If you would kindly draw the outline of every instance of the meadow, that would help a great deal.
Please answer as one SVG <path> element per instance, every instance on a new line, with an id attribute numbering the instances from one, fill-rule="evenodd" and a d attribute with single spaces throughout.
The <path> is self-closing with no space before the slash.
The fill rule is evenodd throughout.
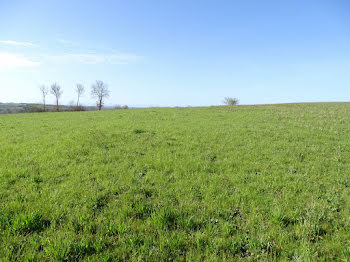
<path id="1" fill-rule="evenodd" d="M 350 103 L 314 103 L 249 106 L 233 106 L 190 108 L 157 108 L 84 112 L 41 113 L 0 115 L 0 261 L 126 261 L 235 261 L 239 260 L 350 261 Z"/>

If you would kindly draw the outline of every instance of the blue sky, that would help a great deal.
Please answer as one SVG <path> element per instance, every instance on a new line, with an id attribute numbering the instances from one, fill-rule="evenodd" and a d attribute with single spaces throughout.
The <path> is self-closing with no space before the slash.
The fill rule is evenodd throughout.
<path id="1" fill-rule="evenodd" d="M 107 105 L 124 104 L 135 106 L 199 106 L 220 104 L 225 96 L 238 97 L 242 104 L 331 101 L 350 101 L 350 2 L 346 0 L 293 0 L 287 1 L 233 0 L 197 1 L 183 0 L 169 1 L 161 0 L 87 1 L 49 1 L 12 1 L 0 0 L 0 102 L 41 102 L 38 86 L 59 83 L 64 91 L 61 103 L 67 104 L 75 98 L 74 87 L 76 83 L 82 83 L 89 89 L 94 80 L 102 80 L 108 84 L 111 92 Z M 85 105 L 94 104 L 88 91 L 82 100 Z M 48 97 L 49 102 L 54 103 L 53 97 Z"/>

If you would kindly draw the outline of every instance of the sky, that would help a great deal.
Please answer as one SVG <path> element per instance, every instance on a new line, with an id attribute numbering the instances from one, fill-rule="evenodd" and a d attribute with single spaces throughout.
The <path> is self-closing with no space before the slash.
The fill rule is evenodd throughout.
<path id="1" fill-rule="evenodd" d="M 350 101 L 350 1 L 346 0 L 239 0 L 122 0 L 107 1 L 73 0 L 10 0 L 0 0 L 0 102 L 27 102 L 36 103 L 41 101 L 39 86 L 57 83 L 63 88 L 61 104 L 69 104 L 76 100 L 75 85 L 81 82 L 87 89 L 81 101 L 85 105 L 95 105 L 90 95 L 91 86 L 97 79 L 107 83 L 111 94 L 105 105 L 154 106 L 205 106 L 222 104 L 223 97 L 237 97 L 241 104 L 257 104 L 303 102 Z M 54 103 L 54 96 L 48 96 L 48 103 Z"/>

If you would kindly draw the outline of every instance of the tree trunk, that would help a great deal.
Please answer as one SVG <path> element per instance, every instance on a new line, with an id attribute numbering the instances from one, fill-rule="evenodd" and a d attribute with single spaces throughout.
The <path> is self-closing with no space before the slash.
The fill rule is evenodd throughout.
<path id="1" fill-rule="evenodd" d="M 101 110 L 102 106 L 102 99 L 100 99 L 99 102 L 99 107 L 98 105 L 99 112 Z"/>

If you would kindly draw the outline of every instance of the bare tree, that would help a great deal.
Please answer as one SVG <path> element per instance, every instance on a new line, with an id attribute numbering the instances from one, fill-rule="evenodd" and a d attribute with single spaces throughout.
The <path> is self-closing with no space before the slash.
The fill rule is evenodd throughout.
<path id="1" fill-rule="evenodd" d="M 104 82 L 100 81 L 96 81 L 96 83 L 92 85 L 91 94 L 92 97 L 97 99 L 96 103 L 99 111 L 100 110 L 101 110 L 104 104 L 104 100 L 109 97 L 109 90 L 107 86 Z"/>
<path id="2" fill-rule="evenodd" d="M 80 98 L 84 93 L 85 91 L 85 87 L 81 84 L 77 84 L 76 86 L 77 98 L 77 102 L 76 107 L 78 111 L 79 106 L 79 102 Z"/>
<path id="3" fill-rule="evenodd" d="M 240 101 L 236 98 L 229 97 L 225 97 L 223 103 L 226 105 L 237 105 L 239 102 Z"/>
<path id="4" fill-rule="evenodd" d="M 43 85 L 39 87 L 42 95 L 43 103 L 43 110 L 45 113 L 46 109 L 46 97 L 48 94 L 48 87 L 47 87 Z"/>
<path id="5" fill-rule="evenodd" d="M 55 83 L 51 85 L 50 93 L 54 95 L 56 100 L 56 110 L 58 113 L 59 109 L 59 100 L 63 92 L 60 86 L 56 83 Z"/>

